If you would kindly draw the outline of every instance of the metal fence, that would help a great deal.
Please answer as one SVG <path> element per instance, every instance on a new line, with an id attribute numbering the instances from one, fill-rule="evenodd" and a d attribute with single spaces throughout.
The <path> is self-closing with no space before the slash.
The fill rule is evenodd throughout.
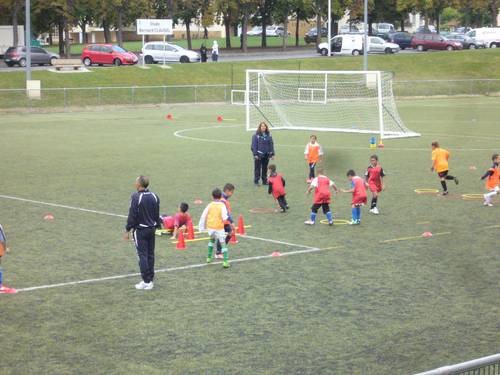
<path id="1" fill-rule="evenodd" d="M 497 354 L 469 361 L 453 365 L 441 367 L 436 369 L 420 373 L 415 375 L 500 375 L 500 353 Z"/>
<path id="2" fill-rule="evenodd" d="M 29 108 L 60 108 L 114 105 L 170 104 L 177 103 L 197 103 L 212 102 L 231 103 L 231 90 L 243 90 L 245 85 L 226 85 L 188 85 L 164 86 L 101 87 L 55 88 L 40 89 L 37 99 L 30 99 L 25 89 L 0 89 L 0 109 Z M 393 81 L 394 93 L 396 97 L 417 97 L 475 95 L 500 96 L 500 79 L 479 79 L 475 80 L 457 80 Z"/>

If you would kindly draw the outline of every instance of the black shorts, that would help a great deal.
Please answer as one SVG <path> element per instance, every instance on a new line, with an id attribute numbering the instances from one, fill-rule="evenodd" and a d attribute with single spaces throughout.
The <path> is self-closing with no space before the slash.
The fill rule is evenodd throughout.
<path id="1" fill-rule="evenodd" d="M 232 228 L 231 224 L 224 224 L 224 231 L 227 233 L 231 233 L 232 229 Z"/>
<path id="2" fill-rule="evenodd" d="M 448 170 L 445 171 L 439 172 L 438 171 L 438 176 L 441 178 L 445 178 L 448 174 Z"/>
<path id="3" fill-rule="evenodd" d="M 312 212 L 317 213 L 319 208 L 322 207 L 324 215 L 325 214 L 327 214 L 330 210 L 329 204 L 327 203 L 315 203 L 311 208 Z"/>

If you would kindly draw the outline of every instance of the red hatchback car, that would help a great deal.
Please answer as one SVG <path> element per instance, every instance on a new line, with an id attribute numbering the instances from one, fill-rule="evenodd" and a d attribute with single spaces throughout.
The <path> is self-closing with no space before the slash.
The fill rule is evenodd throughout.
<path id="1" fill-rule="evenodd" d="M 420 51 L 425 51 L 430 49 L 439 50 L 447 50 L 449 51 L 463 49 L 462 43 L 455 41 L 449 40 L 442 36 L 438 34 L 434 33 L 430 33 L 424 34 L 418 33 L 414 35 L 411 41 L 411 47 Z"/>
<path id="2" fill-rule="evenodd" d="M 138 63 L 138 57 L 133 53 L 127 51 L 118 45 L 106 44 L 92 44 L 85 47 L 82 52 L 81 59 L 85 66 L 90 66 L 93 64 L 97 64 L 101 66 L 105 64 L 111 64 L 118 66 L 123 64 L 132 65 Z"/>

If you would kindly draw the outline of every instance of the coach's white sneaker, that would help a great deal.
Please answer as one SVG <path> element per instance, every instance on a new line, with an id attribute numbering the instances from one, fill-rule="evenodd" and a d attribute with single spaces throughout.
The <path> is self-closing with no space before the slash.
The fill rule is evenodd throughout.
<path id="1" fill-rule="evenodd" d="M 150 290 L 153 289 L 154 284 L 153 283 L 152 281 L 148 283 L 145 283 L 145 287 L 142 289 L 146 290 Z"/>
<path id="2" fill-rule="evenodd" d="M 141 281 L 141 282 L 135 285 L 135 288 L 139 290 L 144 289 L 145 289 L 148 284 L 143 281 Z"/>
<path id="3" fill-rule="evenodd" d="M 375 207 L 369 211 L 373 213 L 373 214 L 378 215 L 379 213 L 378 209 L 379 208 Z"/>

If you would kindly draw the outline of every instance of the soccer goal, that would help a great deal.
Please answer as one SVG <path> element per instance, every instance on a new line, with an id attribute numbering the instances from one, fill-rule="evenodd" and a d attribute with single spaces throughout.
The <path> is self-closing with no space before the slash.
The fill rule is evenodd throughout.
<path id="1" fill-rule="evenodd" d="M 285 70 L 246 70 L 246 87 L 244 101 L 246 108 L 246 128 L 250 131 L 256 129 L 261 121 L 267 122 L 272 129 L 287 129 L 377 134 L 383 139 L 392 138 L 412 137 L 421 135 L 408 129 L 404 124 L 397 110 L 392 87 L 392 73 L 377 71 L 307 71 Z"/>

